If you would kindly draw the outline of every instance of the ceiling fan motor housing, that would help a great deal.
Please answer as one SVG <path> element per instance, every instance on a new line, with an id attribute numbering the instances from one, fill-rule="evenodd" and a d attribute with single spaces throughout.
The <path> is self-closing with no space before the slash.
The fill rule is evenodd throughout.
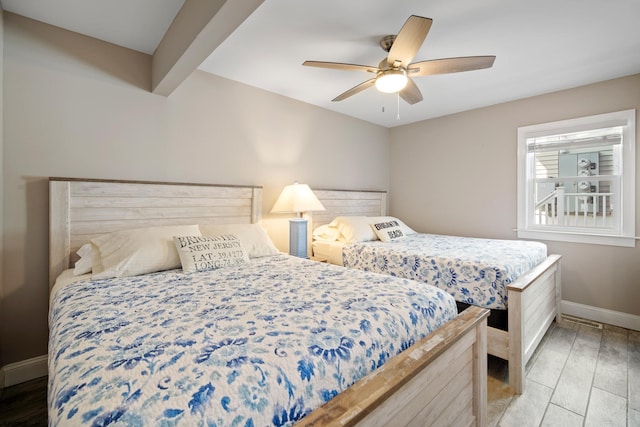
<path id="1" fill-rule="evenodd" d="M 382 37 L 379 44 L 384 51 L 388 53 L 390 50 L 396 38 L 396 35 L 387 35 Z"/>

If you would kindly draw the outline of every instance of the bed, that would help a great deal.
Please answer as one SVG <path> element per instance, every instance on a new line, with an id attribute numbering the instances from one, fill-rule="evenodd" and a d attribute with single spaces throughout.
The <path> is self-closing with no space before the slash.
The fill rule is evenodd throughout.
<path id="1" fill-rule="evenodd" d="M 199 230 L 256 225 L 260 222 L 261 187 L 253 187 L 50 178 L 50 262 L 49 425 L 265 425 L 486 425 L 486 310 L 476 308 L 457 315 L 453 298 L 434 288 L 428 290 L 417 282 L 337 267 L 277 253 L 263 254 L 264 246 L 247 244 L 243 234 L 191 237 L 194 223 Z M 213 240 L 225 248 L 242 241 L 243 263 L 227 262 L 224 268 L 186 273 L 177 268 L 123 277 L 110 277 L 107 257 L 102 245 L 102 270 L 97 270 L 92 256 L 93 274 L 72 273 L 84 258 L 77 255 L 88 242 L 113 242 L 113 236 L 132 236 L 141 229 L 189 229 L 179 240 L 196 245 Z M 146 268 L 144 257 L 118 268 Z"/>
<path id="2" fill-rule="evenodd" d="M 545 244 L 536 242 L 495 240 L 413 233 L 401 220 L 386 216 L 386 192 L 375 191 L 313 190 L 316 195 L 326 208 L 325 212 L 313 213 L 314 240 L 312 244 L 314 256 L 338 265 L 413 279 L 441 287 L 455 297 L 461 307 L 482 306 L 492 310 L 488 330 L 488 353 L 509 361 L 509 386 L 517 394 L 523 393 L 525 367 L 554 318 L 560 323 L 560 255 L 547 255 Z M 371 226 L 366 231 L 357 219 L 362 217 L 373 218 L 381 227 L 390 226 L 389 230 L 399 230 L 402 238 L 392 242 L 381 242 Z M 336 227 L 325 228 L 337 218 L 346 220 L 350 243 L 334 241 Z M 361 237 L 368 232 L 372 237 Z M 341 228 L 342 224 L 333 223 Z"/>

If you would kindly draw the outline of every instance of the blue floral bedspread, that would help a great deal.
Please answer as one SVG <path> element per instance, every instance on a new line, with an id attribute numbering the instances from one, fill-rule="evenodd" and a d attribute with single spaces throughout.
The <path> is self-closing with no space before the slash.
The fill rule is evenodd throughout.
<path id="1" fill-rule="evenodd" d="M 252 259 L 249 265 L 185 274 L 178 270 L 128 278 L 76 282 L 61 289 L 54 294 L 50 314 L 49 365 L 49 425 L 205 426 L 241 426 L 290 425 L 458 314 L 454 300 L 439 289 L 408 280 L 343 268 L 282 255 Z"/>
<path id="2" fill-rule="evenodd" d="M 454 296 L 457 301 L 492 309 L 507 309 L 507 285 L 524 273 L 547 258 L 547 249 L 544 243 L 525 241 L 485 239 L 417 233 L 403 239 L 386 243 L 377 241 L 348 244 L 343 247 L 343 265 L 347 267 L 411 279 L 436 286 Z"/>

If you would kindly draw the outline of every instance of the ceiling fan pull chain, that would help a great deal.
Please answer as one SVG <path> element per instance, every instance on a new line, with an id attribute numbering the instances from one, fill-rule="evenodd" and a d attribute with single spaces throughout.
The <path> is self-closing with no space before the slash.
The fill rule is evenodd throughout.
<path id="1" fill-rule="evenodd" d="M 397 95 L 397 115 L 396 119 L 399 120 L 400 120 L 400 93 L 398 90 Z"/>

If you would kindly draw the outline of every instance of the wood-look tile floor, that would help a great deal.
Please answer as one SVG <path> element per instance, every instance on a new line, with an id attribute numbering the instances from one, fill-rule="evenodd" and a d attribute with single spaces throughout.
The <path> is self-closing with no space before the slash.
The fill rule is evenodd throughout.
<path id="1" fill-rule="evenodd" d="M 0 427 L 27 426 L 47 426 L 47 377 L 43 377 L 2 389 L 0 389 Z"/>
<path id="2" fill-rule="evenodd" d="M 525 393 L 516 397 L 510 392 L 506 384 L 508 368 L 506 362 L 490 356 L 488 367 L 488 423 L 490 427 L 562 426 L 640 427 L 640 332 L 604 325 L 603 329 L 569 323 L 561 327 L 553 323 L 526 368 Z M 47 377 L 0 390 L 0 426 L 47 426 L 46 403 Z"/>
<path id="3" fill-rule="evenodd" d="M 557 426 L 640 427 L 640 332 L 604 325 L 602 329 L 567 322 L 562 327 L 553 323 L 526 368 L 525 393 L 515 397 L 506 386 L 508 365 L 500 359 L 490 357 L 488 375 L 488 426 L 514 427 L 543 426 Z"/>

